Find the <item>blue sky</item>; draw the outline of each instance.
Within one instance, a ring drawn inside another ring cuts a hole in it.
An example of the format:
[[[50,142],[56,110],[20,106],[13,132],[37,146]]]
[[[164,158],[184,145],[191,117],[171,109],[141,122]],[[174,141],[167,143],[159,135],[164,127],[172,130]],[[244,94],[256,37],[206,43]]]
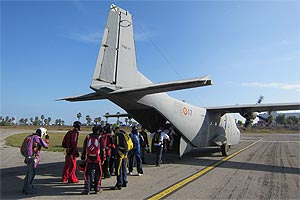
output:
[[[107,100],[75,103],[54,100],[59,98],[93,92],[89,89],[110,4],[115,4],[130,12],[134,18],[137,59],[138,69],[155,83],[210,75],[215,85],[209,87],[189,89],[168,93],[172,96],[198,106],[214,106],[255,103],[260,95],[264,95],[264,103],[300,102],[300,1],[135,1],[1,1],[1,116],[14,116],[18,119],[22,117],[27,118],[44,115],[54,120],[61,117],[68,125],[76,119],[76,113],[81,112],[84,117],[88,114],[93,118],[101,116],[107,112],[112,114],[124,111]]]

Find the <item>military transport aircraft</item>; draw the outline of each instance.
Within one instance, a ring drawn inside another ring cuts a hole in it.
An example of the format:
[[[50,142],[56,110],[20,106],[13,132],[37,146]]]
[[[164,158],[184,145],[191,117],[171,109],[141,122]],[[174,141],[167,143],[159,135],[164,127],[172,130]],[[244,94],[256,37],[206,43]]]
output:
[[[207,76],[196,78],[163,83],[154,84],[137,69],[132,16],[130,13],[115,5],[111,5],[98,56],[94,73],[90,87],[95,92],[83,95],[63,98],[58,100],[77,101],[83,101],[104,99],[108,99],[122,108],[132,117],[149,131],[155,131],[158,127],[163,126],[166,122],[170,122],[174,127],[177,134],[180,135],[180,143],[178,147],[179,156],[181,156],[195,147],[199,148],[204,147],[219,146],[223,155],[227,155],[227,147],[238,143],[240,139],[240,132],[236,125],[234,118],[229,113],[240,113],[248,122],[256,117],[254,112],[290,110],[296,110],[300,109],[300,103],[256,104],[212,107],[197,107],[171,97],[165,92],[190,88],[207,86],[212,85],[212,80]]]

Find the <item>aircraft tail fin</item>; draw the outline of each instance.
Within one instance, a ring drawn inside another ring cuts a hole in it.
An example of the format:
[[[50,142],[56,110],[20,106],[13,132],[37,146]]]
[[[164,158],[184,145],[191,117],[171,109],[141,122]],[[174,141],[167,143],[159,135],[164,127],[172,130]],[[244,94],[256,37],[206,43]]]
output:
[[[98,86],[99,82],[120,86],[118,87],[128,87],[137,85],[134,79],[139,76],[136,63],[136,58],[134,38],[133,29],[132,17],[130,13],[114,5],[111,5],[109,14],[103,36],[102,41],[97,60],[92,83],[91,87],[93,88],[93,84]],[[129,76],[134,78],[128,78]]]
[[[84,101],[102,99],[109,99],[110,96],[129,94],[133,96],[140,97],[150,94],[172,91],[177,90],[211,85],[213,83],[208,76],[185,80],[154,84],[137,69],[134,35],[132,17],[130,13],[115,5],[111,5],[98,55],[94,72],[90,88],[96,91],[93,93],[70,97],[62,98],[59,100],[76,101]]]

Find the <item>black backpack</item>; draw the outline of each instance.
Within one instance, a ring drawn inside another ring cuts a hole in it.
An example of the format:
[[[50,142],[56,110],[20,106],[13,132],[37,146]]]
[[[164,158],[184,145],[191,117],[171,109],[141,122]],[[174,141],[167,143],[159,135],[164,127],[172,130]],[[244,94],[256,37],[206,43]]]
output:
[[[157,132],[154,134],[153,141],[153,142],[158,144],[158,143],[162,142],[160,140],[161,132]]]
[[[70,148],[71,144],[71,140],[70,142],[71,138],[70,139],[71,134],[71,131],[68,131],[65,135],[62,141],[62,147],[66,148]]]

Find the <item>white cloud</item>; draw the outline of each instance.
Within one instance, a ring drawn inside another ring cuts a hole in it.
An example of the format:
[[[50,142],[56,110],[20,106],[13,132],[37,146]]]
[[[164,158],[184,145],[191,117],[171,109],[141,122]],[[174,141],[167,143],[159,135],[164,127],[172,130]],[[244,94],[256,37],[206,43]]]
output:
[[[296,84],[280,83],[264,83],[252,82],[250,83],[242,83],[242,86],[257,87],[258,87],[275,88],[285,90],[294,90],[300,92],[300,84]]]
[[[88,42],[96,43],[100,43],[101,41],[102,34],[99,32],[94,32],[92,33],[73,33],[68,36],[68,38],[79,41]]]

